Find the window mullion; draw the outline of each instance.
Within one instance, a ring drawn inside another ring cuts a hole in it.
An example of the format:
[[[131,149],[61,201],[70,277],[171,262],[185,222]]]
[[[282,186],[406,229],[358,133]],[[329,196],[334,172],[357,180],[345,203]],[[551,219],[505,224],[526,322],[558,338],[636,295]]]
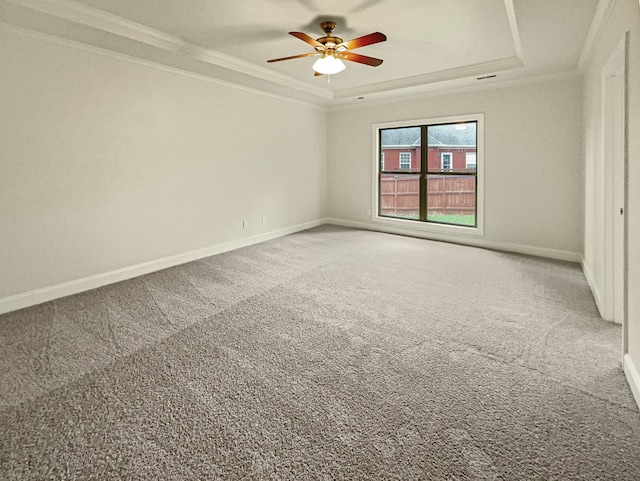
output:
[[[421,129],[421,138],[420,142],[421,146],[421,160],[420,183],[420,221],[427,222],[427,189],[428,153],[427,126],[422,124]]]

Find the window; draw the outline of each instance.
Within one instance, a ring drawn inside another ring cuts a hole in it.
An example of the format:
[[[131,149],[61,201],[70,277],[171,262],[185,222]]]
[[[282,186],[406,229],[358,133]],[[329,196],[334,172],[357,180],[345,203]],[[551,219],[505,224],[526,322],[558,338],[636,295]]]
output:
[[[445,233],[483,235],[483,179],[482,160],[483,114],[476,114],[467,116],[430,119],[413,122],[400,122],[374,125],[376,158],[385,158],[382,154],[397,155],[399,169],[407,172],[400,172],[392,165],[380,164],[374,175],[374,221],[406,228]],[[417,156],[412,164],[412,153]],[[400,151],[411,147],[411,151]]]
[[[411,169],[411,152],[400,152],[399,155],[399,168],[402,169]]]
[[[451,171],[452,169],[452,160],[453,154],[450,152],[441,152],[441,170],[444,171]]]
[[[475,171],[476,169],[476,152],[466,152],[466,169]]]

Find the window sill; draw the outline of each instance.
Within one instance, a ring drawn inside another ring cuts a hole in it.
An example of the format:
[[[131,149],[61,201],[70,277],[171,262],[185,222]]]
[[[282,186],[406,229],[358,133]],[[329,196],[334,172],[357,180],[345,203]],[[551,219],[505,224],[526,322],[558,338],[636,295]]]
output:
[[[421,232],[428,232],[437,234],[441,234],[461,236],[472,236],[476,237],[484,235],[481,222],[479,222],[477,227],[472,227],[453,225],[448,225],[401,219],[396,218],[384,217],[373,215],[372,222],[379,224],[410,230]]]

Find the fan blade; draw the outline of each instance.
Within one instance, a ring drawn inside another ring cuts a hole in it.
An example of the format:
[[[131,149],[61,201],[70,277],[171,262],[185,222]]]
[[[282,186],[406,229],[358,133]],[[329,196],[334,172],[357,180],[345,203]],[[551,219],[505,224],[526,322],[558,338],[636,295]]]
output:
[[[383,63],[383,60],[354,53],[350,52],[343,52],[338,55],[339,59],[340,58],[351,61],[368,65],[373,66],[378,66]]]
[[[289,34],[300,39],[309,44],[315,47],[320,47],[324,50],[324,45],[306,34],[301,32],[289,32]]]
[[[379,32],[375,32],[343,43],[340,46],[350,50],[377,43],[381,42],[386,41],[387,37],[383,34]]]
[[[296,55],[287,57],[268,60],[266,61],[269,63],[292,59],[308,57],[312,56],[319,55],[319,52],[312,52],[314,53],[309,53]]]

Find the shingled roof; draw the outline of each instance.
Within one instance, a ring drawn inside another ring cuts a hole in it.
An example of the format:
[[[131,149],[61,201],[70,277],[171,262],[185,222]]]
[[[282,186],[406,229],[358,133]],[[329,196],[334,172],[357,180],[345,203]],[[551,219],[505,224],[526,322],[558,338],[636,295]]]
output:
[[[381,130],[381,142],[383,147],[389,147],[393,146],[397,147],[401,146],[406,148],[409,147],[419,147],[421,134],[420,131],[420,127],[408,127],[402,128],[385,129]]]
[[[476,147],[476,129],[467,124],[465,129],[460,129],[460,124],[442,124],[444,125],[429,126],[428,131],[429,136],[428,140],[429,146],[463,146]],[[420,127],[404,127],[400,128],[385,129],[381,130],[381,142],[383,148],[412,148],[420,146]]]

